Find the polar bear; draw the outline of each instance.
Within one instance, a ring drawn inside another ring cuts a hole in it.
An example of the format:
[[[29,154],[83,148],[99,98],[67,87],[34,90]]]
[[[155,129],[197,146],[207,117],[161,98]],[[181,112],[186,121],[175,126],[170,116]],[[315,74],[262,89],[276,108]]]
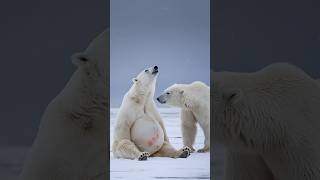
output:
[[[205,136],[204,147],[198,150],[198,152],[205,152],[210,151],[210,89],[204,82],[196,81],[190,84],[175,84],[166,89],[163,94],[162,94],[157,98],[158,102],[162,104],[166,104],[181,108],[181,126],[183,138],[183,142],[184,146],[190,147],[193,153],[195,151],[193,147],[197,130],[196,123],[200,123],[199,124],[203,131]]]
[[[319,109],[320,105],[320,88],[317,82],[300,69],[292,65],[284,63],[277,63],[268,66],[258,72],[248,73],[222,72],[212,72],[211,75],[213,87],[212,95],[212,125],[214,129],[212,136],[214,140],[225,145],[226,149],[225,176],[225,180],[277,180],[281,179],[300,180],[316,180],[320,179],[320,143],[319,139],[320,133],[320,113]]]
[[[109,30],[106,30],[93,40],[86,50],[80,53],[75,53],[72,58],[73,63],[78,67],[61,93],[52,100],[46,109],[43,115],[38,132],[24,166],[20,179],[25,180],[47,180],[51,179],[68,180],[86,180],[90,179],[103,180],[108,178],[108,157],[107,132],[108,96],[108,84],[109,38]]]
[[[124,96],[120,109],[117,116],[117,121],[115,126],[112,149],[114,157],[119,158],[146,160],[150,155],[154,156],[178,158],[185,158],[189,156],[191,150],[187,147],[177,150],[171,145],[167,136],[165,127],[159,113],[156,108],[155,102],[153,100],[158,72],[158,67],[154,66],[146,69],[139,73],[137,77],[133,79],[133,84],[128,92]]]

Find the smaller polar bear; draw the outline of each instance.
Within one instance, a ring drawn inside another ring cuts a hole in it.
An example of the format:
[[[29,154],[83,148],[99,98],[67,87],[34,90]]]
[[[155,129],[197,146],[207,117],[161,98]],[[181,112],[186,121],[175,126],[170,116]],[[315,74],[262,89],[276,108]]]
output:
[[[188,146],[178,150],[177,150],[171,145],[167,136],[164,124],[153,100],[158,72],[158,67],[154,66],[144,70],[135,78],[133,78],[133,85],[124,97],[118,114],[115,129],[112,148],[113,153],[116,158],[136,159],[141,160],[146,160],[151,155],[161,157],[184,158],[189,157],[191,150]]]
[[[210,88],[205,84],[199,81],[196,81],[190,84],[175,84],[166,89],[163,94],[156,99],[162,104],[167,104],[173,106],[182,108],[181,111],[182,133],[184,146],[190,147],[193,153],[195,151],[193,147],[194,142],[197,128],[195,123],[199,123],[199,124],[203,131],[205,136],[204,147],[198,150],[198,152],[206,152],[210,150]]]

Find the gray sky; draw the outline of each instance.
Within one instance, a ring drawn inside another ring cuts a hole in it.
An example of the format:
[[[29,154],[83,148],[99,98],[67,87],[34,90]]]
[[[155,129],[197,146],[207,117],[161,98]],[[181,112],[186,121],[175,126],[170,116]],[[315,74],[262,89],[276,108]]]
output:
[[[128,90],[133,82],[130,80],[146,67],[155,65],[159,66],[159,75],[157,83],[156,96],[163,90],[174,83],[190,83],[196,80],[199,80],[209,84],[210,64],[210,7],[209,0],[111,0],[111,17],[110,21],[111,31],[110,39],[111,49],[111,73],[110,81],[111,91],[111,107],[119,107],[121,103],[123,96]]]

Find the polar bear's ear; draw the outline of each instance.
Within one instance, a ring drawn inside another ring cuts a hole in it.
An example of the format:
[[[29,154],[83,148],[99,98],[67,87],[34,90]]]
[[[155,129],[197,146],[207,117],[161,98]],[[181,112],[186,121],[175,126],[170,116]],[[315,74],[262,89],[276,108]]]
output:
[[[182,94],[184,93],[184,90],[180,90],[179,93]]]
[[[132,81],[134,83],[138,82],[138,79],[137,78],[133,78]]]
[[[73,63],[74,64],[78,67],[82,66],[88,63],[89,60],[84,53],[77,53],[73,54],[71,58]]]
[[[234,104],[238,103],[241,99],[243,95],[243,93],[241,89],[236,88],[234,89],[230,89],[226,91],[223,95],[223,98],[228,102],[226,103]]]

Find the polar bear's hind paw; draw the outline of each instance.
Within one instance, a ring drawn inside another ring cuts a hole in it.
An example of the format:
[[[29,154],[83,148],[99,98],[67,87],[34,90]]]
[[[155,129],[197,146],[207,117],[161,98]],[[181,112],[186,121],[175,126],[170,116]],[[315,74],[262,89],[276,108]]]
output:
[[[142,152],[139,157],[138,160],[141,161],[147,160],[147,158],[151,155],[147,152]]]
[[[191,149],[190,148],[186,146],[186,148],[185,146],[182,150],[182,152],[179,157],[180,158],[188,158],[186,157],[190,156],[191,152]]]

